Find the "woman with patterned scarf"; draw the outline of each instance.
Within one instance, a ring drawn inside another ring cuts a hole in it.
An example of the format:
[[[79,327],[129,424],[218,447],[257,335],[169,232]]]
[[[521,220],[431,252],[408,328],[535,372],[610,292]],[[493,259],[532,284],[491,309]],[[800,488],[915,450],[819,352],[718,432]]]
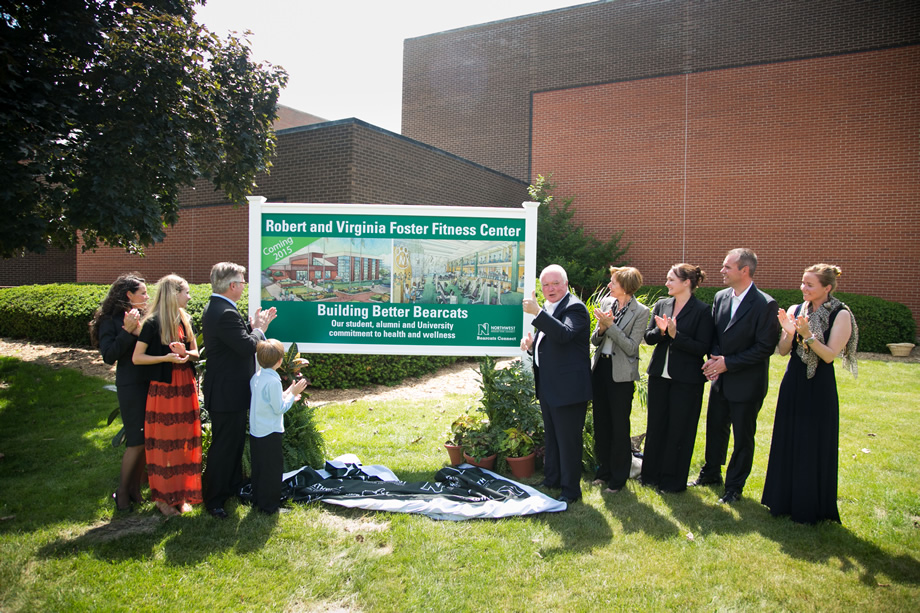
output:
[[[779,392],[770,453],[762,501],[774,516],[789,515],[794,522],[812,524],[822,520],[841,522],[837,506],[839,408],[833,359],[843,352],[842,363],[855,377],[857,373],[856,350],[859,335],[856,321],[848,307],[833,296],[840,270],[836,265],[818,264],[805,269],[801,286],[804,302],[787,310],[780,309],[778,315],[783,331],[777,348],[781,355],[791,355]]]

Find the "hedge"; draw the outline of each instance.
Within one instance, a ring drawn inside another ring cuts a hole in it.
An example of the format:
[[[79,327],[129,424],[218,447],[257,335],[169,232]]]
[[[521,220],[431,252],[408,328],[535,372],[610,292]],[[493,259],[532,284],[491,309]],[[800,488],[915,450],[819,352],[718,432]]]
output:
[[[25,285],[0,290],[0,336],[83,346],[90,346],[88,326],[96,309],[105,297],[109,286],[90,284]],[[393,385],[408,377],[415,377],[429,373],[464,358],[429,356],[399,356],[316,354],[304,354],[311,364],[303,373],[310,380],[313,388],[323,389],[359,387],[376,384]],[[200,332],[202,312],[211,294],[210,284],[192,284],[190,288],[191,299],[187,307],[196,331]],[[238,304],[242,313],[248,309],[248,296],[244,295]],[[148,288],[152,297],[156,286],[151,283]]]
[[[0,289],[0,336],[84,346],[89,346],[88,323],[107,292],[108,286],[92,284],[57,284],[24,286]],[[408,377],[417,377],[463,358],[451,357],[315,354],[306,356],[312,364],[305,372],[316,388],[352,387],[376,384],[392,385]],[[860,329],[859,351],[887,353],[886,343],[894,342],[916,342],[916,324],[910,311],[905,305],[869,296],[841,292],[836,295],[852,309]],[[191,300],[188,307],[195,328],[200,331],[201,315],[211,293],[209,284],[191,285]],[[784,308],[802,301],[801,292],[797,290],[766,290]],[[667,296],[664,286],[645,286],[639,292],[653,298]],[[704,287],[697,290],[696,296],[710,304],[719,288]],[[239,303],[244,313],[249,305],[245,295]]]
[[[887,343],[900,342],[916,342],[916,323],[909,308],[902,304],[871,296],[836,291],[835,296],[850,307],[857,322],[860,336],[858,350],[864,352],[888,353]],[[802,293],[798,290],[783,290],[765,289],[778,303],[780,307],[786,309],[791,305],[802,303]],[[712,304],[715,294],[723,288],[701,287],[696,290],[695,295],[708,304]],[[658,297],[668,296],[665,286],[645,286],[638,293]]]

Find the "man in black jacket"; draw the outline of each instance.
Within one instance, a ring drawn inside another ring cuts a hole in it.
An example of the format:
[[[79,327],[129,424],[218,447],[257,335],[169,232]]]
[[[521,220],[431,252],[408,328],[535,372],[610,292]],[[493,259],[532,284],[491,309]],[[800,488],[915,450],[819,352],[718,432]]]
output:
[[[728,288],[717,293],[713,305],[715,328],[710,359],[703,366],[703,372],[712,383],[707,413],[705,463],[697,480],[689,484],[693,486],[722,483],[721,466],[725,464],[730,430],[734,436],[734,448],[725,474],[725,490],[719,502],[727,505],[739,500],[753,464],[757,417],[767,391],[769,362],[779,339],[778,305],[773,298],[757,289],[752,280],[757,266],[757,257],[751,249],[734,249],[725,256],[721,273]]]
[[[276,315],[275,307],[265,311],[257,309],[250,322],[246,322],[237,309],[236,304],[245,290],[245,267],[229,262],[221,262],[212,267],[210,278],[213,292],[203,314],[202,325],[207,364],[203,387],[205,407],[211,418],[212,436],[204,479],[204,500],[206,509],[214,517],[227,518],[224,503],[242,487],[242,462],[248,413],[250,406],[250,380],[255,371],[255,354],[258,341],[265,339],[265,332]]]
[[[540,279],[545,300],[544,309],[540,308],[534,297],[523,301],[523,311],[534,316],[533,325],[538,330],[535,337],[531,332],[521,341],[521,349],[533,353],[536,391],[544,421],[545,449],[544,469],[545,477],[544,486],[561,489],[560,501],[571,503],[581,499],[581,486],[583,433],[588,401],[592,397],[589,349],[590,319],[585,305],[568,291],[567,276],[564,269],[557,265],[549,265],[541,272]]]

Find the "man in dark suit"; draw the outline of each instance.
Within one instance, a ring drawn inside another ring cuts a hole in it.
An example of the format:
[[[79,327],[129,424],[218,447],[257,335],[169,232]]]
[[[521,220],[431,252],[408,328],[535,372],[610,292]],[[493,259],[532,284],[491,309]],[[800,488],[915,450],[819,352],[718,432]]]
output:
[[[752,280],[757,266],[757,256],[749,249],[734,249],[727,254],[721,272],[727,288],[716,294],[713,306],[715,329],[710,359],[703,364],[702,371],[712,383],[707,414],[705,463],[697,480],[689,484],[693,486],[722,483],[721,466],[725,464],[730,431],[734,434],[734,448],[725,474],[725,490],[719,502],[727,505],[739,500],[753,463],[757,417],[767,391],[769,362],[779,339],[778,306],[773,298],[757,289]]]
[[[255,354],[258,341],[266,338],[264,332],[277,313],[274,307],[266,311],[258,309],[250,322],[246,322],[235,306],[245,291],[245,267],[229,262],[221,262],[212,267],[210,278],[213,292],[202,316],[202,325],[207,364],[203,387],[205,407],[211,418],[212,436],[204,479],[204,501],[206,509],[213,516],[224,519],[228,516],[224,508],[227,499],[239,492],[242,482],[242,456],[244,448],[247,418],[250,406],[250,380],[255,371]]]
[[[576,297],[568,292],[566,271],[558,265],[550,265],[541,272],[540,279],[545,300],[544,308],[540,309],[535,296],[523,301],[523,311],[534,316],[533,325],[537,329],[536,336],[531,332],[521,341],[521,349],[533,354],[536,391],[544,421],[545,450],[543,486],[561,489],[560,501],[571,503],[581,499],[581,486],[583,433],[587,404],[592,395],[589,350],[590,319],[585,305]]]

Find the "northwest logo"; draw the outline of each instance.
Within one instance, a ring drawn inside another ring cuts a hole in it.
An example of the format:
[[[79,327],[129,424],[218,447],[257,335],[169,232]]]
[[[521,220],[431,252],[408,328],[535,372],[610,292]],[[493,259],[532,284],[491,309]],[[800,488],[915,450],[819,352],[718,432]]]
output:
[[[487,336],[490,334],[490,323],[479,323],[478,326],[478,335],[482,335]]]

